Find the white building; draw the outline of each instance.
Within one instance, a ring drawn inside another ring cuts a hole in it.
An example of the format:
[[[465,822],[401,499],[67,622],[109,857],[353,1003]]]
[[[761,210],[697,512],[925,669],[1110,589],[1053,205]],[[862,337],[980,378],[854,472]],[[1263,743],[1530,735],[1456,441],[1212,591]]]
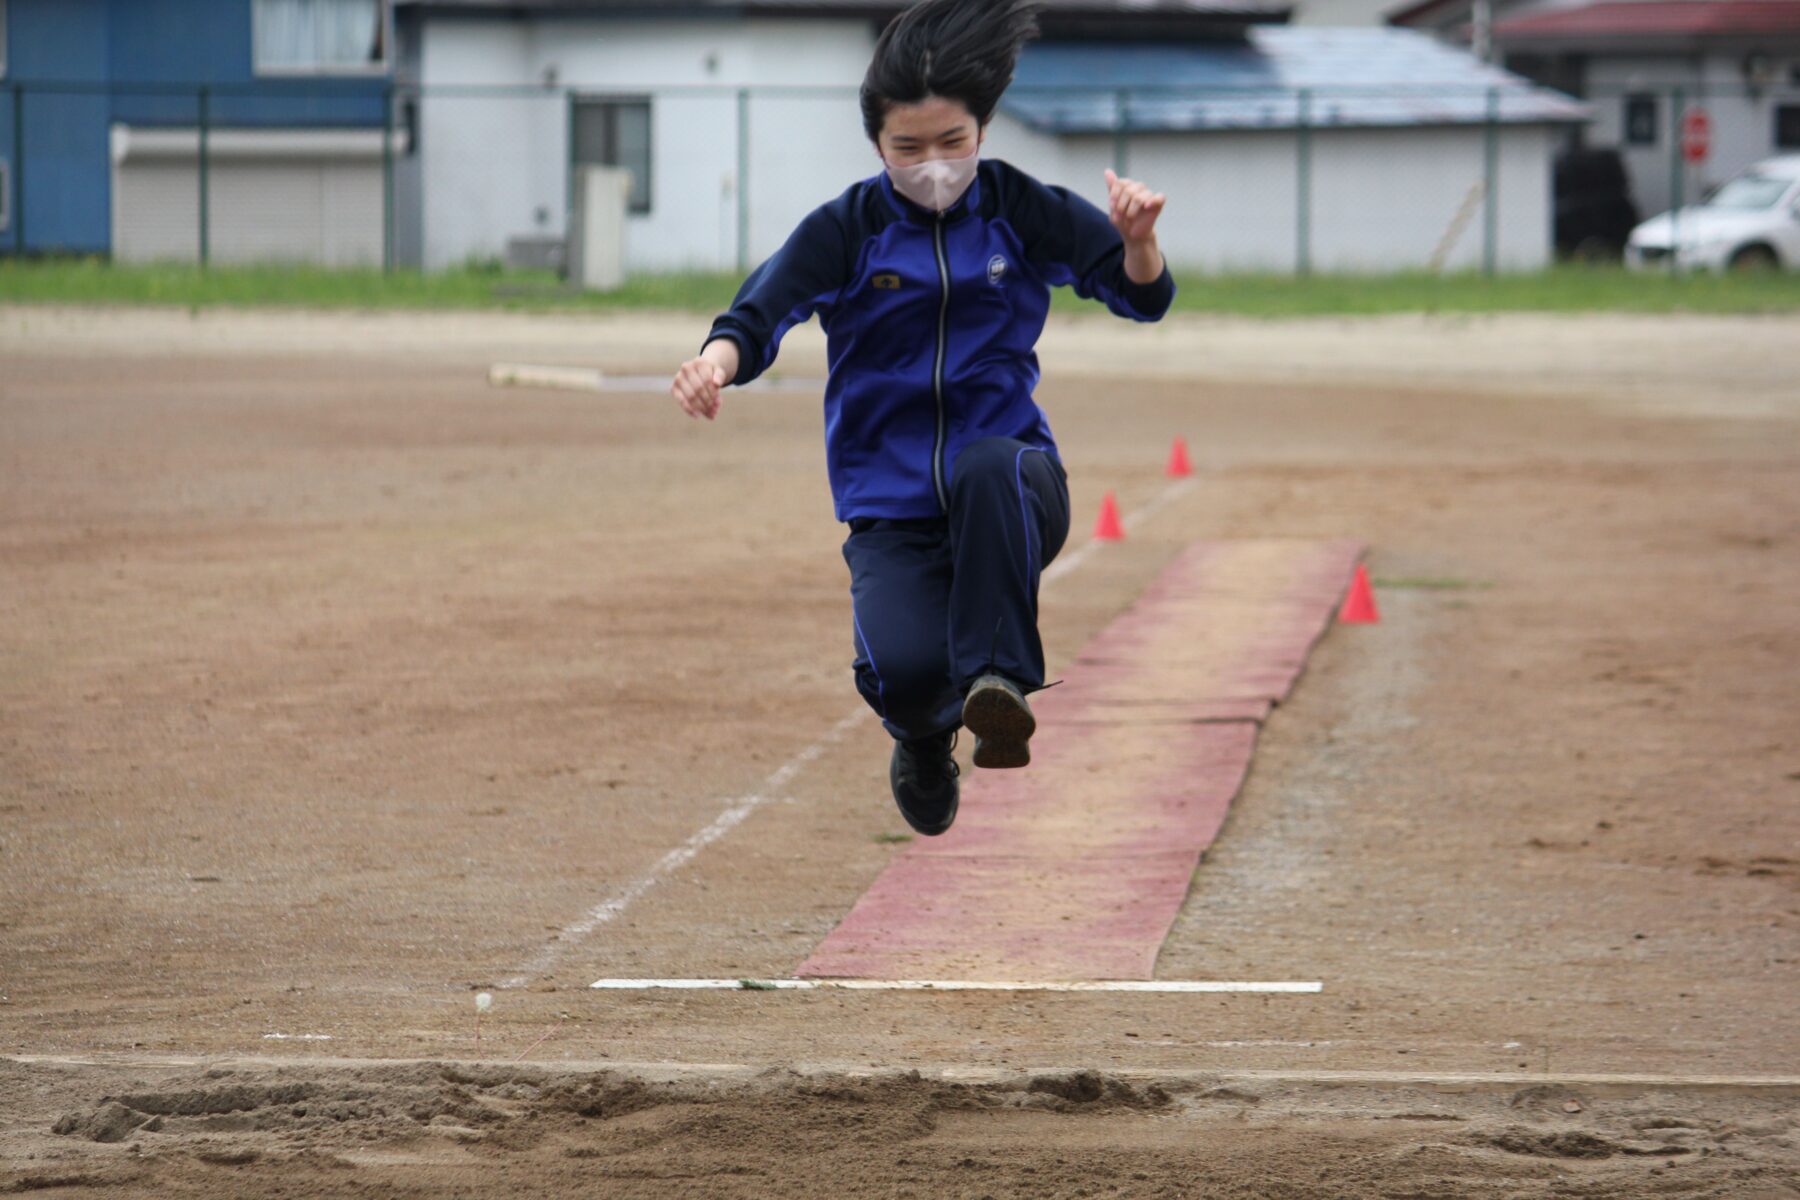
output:
[[[1550,258],[1549,166],[1557,129],[1582,116],[1578,106],[1409,30],[1285,28],[1286,8],[1239,3],[1148,6],[1115,0],[1053,5],[990,131],[986,152],[1101,202],[1105,167],[1119,165],[1172,195],[1163,248],[1177,265],[1210,269],[1392,270],[1425,266],[1535,268]],[[572,162],[629,165],[640,178],[627,231],[626,259],[632,270],[733,269],[771,254],[808,210],[881,167],[863,131],[855,94],[881,25],[900,5],[819,0],[665,3],[650,8],[593,0],[402,0],[398,35],[403,79],[416,81],[416,152],[398,189],[401,257],[437,269],[565,234]]]
[[[1800,150],[1800,0],[1716,0],[1710,3],[1670,3],[1665,0],[1606,0],[1511,15],[1494,26],[1495,45],[1509,64],[1590,99],[1595,121],[1585,132],[1588,144],[1620,148],[1638,205],[1646,215],[1672,208],[1683,124],[1701,114],[1710,133],[1705,158],[1680,167],[1680,183],[1686,203],[1760,159]]]
[[[1701,110],[1711,134],[1705,159],[1679,168],[1680,185],[1688,202],[1759,159],[1800,150],[1800,0],[1489,0],[1493,56],[1510,70],[1589,102],[1593,123],[1577,130],[1582,143],[1620,150],[1637,204],[1646,215],[1672,207],[1683,118]],[[1434,34],[1454,46],[1471,42],[1476,0],[1416,0],[1389,13],[1394,24]]]

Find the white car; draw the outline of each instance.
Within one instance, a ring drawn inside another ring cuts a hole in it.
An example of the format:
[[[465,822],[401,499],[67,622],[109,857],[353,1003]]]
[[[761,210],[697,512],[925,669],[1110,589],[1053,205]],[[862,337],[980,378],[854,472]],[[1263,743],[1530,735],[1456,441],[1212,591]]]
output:
[[[1800,153],[1762,160],[1723,184],[1701,204],[1657,216],[1638,225],[1628,238],[1624,260],[1630,267],[1668,269],[1672,244],[1678,239],[1678,267],[1708,269],[1800,269]]]

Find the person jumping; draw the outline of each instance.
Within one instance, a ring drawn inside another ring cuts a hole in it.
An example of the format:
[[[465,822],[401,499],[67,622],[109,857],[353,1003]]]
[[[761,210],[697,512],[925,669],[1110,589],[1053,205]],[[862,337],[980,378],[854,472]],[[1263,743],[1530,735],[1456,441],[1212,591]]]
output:
[[[748,383],[771,367],[785,332],[816,312],[828,339],[829,376],[824,401],[828,469],[837,518],[847,524],[855,684],[895,740],[888,774],[901,815],[920,835],[942,835],[956,818],[959,794],[955,733],[964,726],[975,735],[974,766],[985,769],[1027,766],[1035,723],[1026,695],[1045,686],[1037,604],[1040,575],[1064,545],[1070,524],[1067,479],[1045,415],[1032,396],[1040,374],[1034,348],[1045,324],[1052,286],[1066,285],[1128,319],[1154,322],[1166,313],[1176,291],[1154,233],[1166,196],[1106,171],[1110,213],[978,151],[1023,44],[1037,33],[1035,5],[1019,0],[925,0],[894,18],[880,37],[859,94],[864,127],[886,169],[808,214],[778,252],[747,277],[729,311],[716,319],[699,355],[679,366],[670,391],[689,417],[717,418],[723,386]]]

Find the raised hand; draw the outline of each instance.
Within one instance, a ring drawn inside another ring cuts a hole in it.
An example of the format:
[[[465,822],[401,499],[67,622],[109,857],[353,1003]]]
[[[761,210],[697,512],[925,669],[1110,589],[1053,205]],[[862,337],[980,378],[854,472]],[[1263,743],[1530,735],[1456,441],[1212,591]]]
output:
[[[1109,218],[1127,243],[1143,243],[1153,238],[1155,224],[1166,203],[1166,196],[1161,193],[1154,193],[1143,183],[1116,175],[1109,168],[1105,173],[1109,196]]]

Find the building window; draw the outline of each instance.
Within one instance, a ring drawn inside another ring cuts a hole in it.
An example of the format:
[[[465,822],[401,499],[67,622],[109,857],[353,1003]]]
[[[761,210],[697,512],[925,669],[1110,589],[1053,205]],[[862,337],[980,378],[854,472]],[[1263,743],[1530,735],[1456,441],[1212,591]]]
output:
[[[389,23],[385,0],[253,0],[253,49],[255,69],[258,73],[349,74],[384,71],[388,59]]]
[[[1624,120],[1624,144],[1635,146],[1651,146],[1657,143],[1658,99],[1654,94],[1633,94],[1625,97]]]
[[[1800,104],[1778,104],[1775,108],[1775,118],[1774,141],[1776,147],[1783,149],[1800,149]]]
[[[623,167],[633,174],[628,211],[641,214],[651,210],[651,105],[647,98],[624,98],[591,99],[583,98],[573,101],[571,122],[571,162],[576,167],[593,165]]]

